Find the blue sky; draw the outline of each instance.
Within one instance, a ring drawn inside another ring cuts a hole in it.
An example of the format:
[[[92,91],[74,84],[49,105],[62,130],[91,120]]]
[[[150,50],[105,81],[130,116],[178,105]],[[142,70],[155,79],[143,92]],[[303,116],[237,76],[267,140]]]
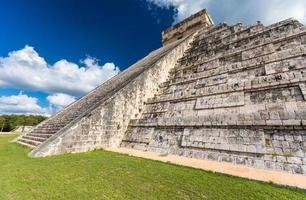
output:
[[[81,0],[0,0],[0,20],[1,24],[0,35],[0,114],[6,113],[45,114],[50,115],[78,98],[146,55],[151,51],[161,46],[161,38],[160,34],[164,29],[198,11],[202,9],[207,8],[215,23],[224,22],[232,23],[241,22],[248,24],[260,20],[267,25],[289,17],[294,17],[305,23],[306,0],[219,0],[113,0],[109,1],[93,0],[89,1]]]

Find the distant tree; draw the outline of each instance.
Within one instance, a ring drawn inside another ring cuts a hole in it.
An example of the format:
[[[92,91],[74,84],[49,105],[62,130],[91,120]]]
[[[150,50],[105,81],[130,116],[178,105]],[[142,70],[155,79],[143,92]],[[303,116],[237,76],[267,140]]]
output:
[[[2,116],[0,116],[0,132],[3,132],[3,130],[5,123],[5,118]]]
[[[43,116],[29,115],[0,115],[0,130],[5,132],[9,132],[13,130],[18,126],[34,126],[45,120],[48,117]]]

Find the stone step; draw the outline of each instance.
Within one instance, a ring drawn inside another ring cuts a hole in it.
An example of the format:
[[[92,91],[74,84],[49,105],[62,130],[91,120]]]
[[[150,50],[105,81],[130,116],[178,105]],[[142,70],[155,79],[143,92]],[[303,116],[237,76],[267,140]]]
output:
[[[27,139],[22,137],[18,139],[18,141],[22,141],[21,142],[29,144],[36,147],[37,146],[41,144],[42,142],[29,139]]]
[[[46,138],[46,139],[52,136],[54,134],[45,134],[33,133],[29,133],[27,134],[26,135],[26,136],[30,136],[37,137]]]
[[[63,128],[63,127],[67,125],[65,124],[61,125],[46,125],[40,126],[35,129],[39,130],[54,130]]]
[[[17,143],[24,146],[28,147],[32,149],[36,148],[37,147],[28,143],[23,142],[19,140],[18,139]]]
[[[56,132],[31,132],[31,134],[36,135],[54,135]],[[48,136],[44,136],[46,137]],[[28,134],[29,134],[29,133],[28,132]]]
[[[31,131],[31,133],[40,134],[53,134],[60,130],[60,129],[45,130],[38,130],[34,129],[36,130]]]
[[[40,126],[35,129],[37,130],[54,130],[59,129],[55,126]]]
[[[41,128],[42,129],[54,129],[58,127],[60,128],[65,126],[67,124],[47,124],[49,125],[45,125],[37,127],[37,129]]]
[[[26,135],[21,138],[37,141],[42,142],[43,142],[47,139],[49,139],[44,137],[32,136]]]
[[[61,121],[51,121],[43,125],[46,126],[53,126],[64,125],[68,124],[71,120],[65,120]]]

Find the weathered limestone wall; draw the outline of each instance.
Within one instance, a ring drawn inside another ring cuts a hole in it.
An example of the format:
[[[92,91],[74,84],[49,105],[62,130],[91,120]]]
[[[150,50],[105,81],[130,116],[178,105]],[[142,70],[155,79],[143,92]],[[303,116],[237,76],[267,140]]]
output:
[[[237,24],[230,26],[223,24],[210,28],[201,30],[180,62],[170,73],[169,79],[161,85],[161,89],[155,97],[150,99],[146,102],[145,111],[139,119],[132,120],[123,139],[122,147],[125,147],[205,159],[210,159],[263,168],[288,171],[294,173],[306,174],[306,61],[306,27],[294,20],[290,19],[266,27],[259,23],[247,26]]]
[[[177,24],[173,26],[162,32],[162,42],[163,46],[164,46],[182,38],[195,32],[200,29],[204,27],[208,27],[213,25],[213,22],[206,9],[203,10],[191,16]]]
[[[161,127],[145,127],[129,128],[123,143],[123,147],[133,148],[146,151],[158,152],[164,154],[171,154],[202,159],[210,159],[219,161],[245,165],[253,167],[266,168],[276,170],[282,170],[296,173],[305,174],[305,167],[306,163],[305,156],[306,149],[305,140],[306,142],[305,130],[270,130],[251,128],[247,127],[243,128],[238,128],[218,127],[214,128],[208,127],[192,127],[188,128],[178,127]]]
[[[103,103],[89,113],[79,121],[67,129],[49,139],[43,144],[32,151],[30,155],[35,157],[40,156],[59,154],[70,152],[82,152],[104,147],[112,147],[119,146],[129,123],[130,119],[139,117],[143,111],[144,102],[155,95],[159,89],[159,85],[167,79],[169,72],[175,65],[180,57],[181,58],[188,47],[188,45],[193,39],[193,35],[178,42],[178,45],[151,66],[141,66],[149,68],[125,85],[124,87],[111,96]],[[146,59],[151,59],[150,54]],[[150,64],[150,61],[146,62]]]

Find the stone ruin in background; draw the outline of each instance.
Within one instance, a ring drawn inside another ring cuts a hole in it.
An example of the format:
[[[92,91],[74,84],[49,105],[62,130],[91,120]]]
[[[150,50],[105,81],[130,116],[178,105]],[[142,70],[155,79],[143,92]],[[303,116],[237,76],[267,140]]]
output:
[[[230,25],[222,23],[215,26],[205,9],[162,33],[164,46],[154,51],[118,75],[112,78],[50,118],[16,139],[17,143],[33,148],[29,156],[38,157],[73,152],[82,152],[105,147],[123,147],[204,159],[209,159],[256,167],[306,174],[306,27],[292,18],[267,26],[259,22],[249,25],[236,24]]]

